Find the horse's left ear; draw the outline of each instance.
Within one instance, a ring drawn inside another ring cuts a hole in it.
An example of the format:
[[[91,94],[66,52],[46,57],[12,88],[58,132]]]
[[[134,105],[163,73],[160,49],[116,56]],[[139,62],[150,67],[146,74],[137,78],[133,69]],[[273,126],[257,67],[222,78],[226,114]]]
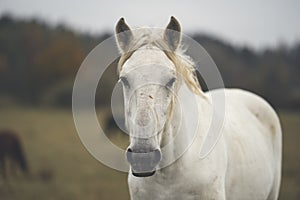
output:
[[[122,53],[124,53],[128,52],[130,44],[133,39],[133,35],[131,30],[129,26],[126,23],[124,18],[122,17],[118,22],[116,25],[115,30],[117,43],[119,47],[120,51],[121,49]]]
[[[171,51],[175,51],[178,47],[181,41],[181,27],[177,19],[173,16],[172,15],[169,23],[170,24],[168,24],[164,33],[164,38],[166,41]]]

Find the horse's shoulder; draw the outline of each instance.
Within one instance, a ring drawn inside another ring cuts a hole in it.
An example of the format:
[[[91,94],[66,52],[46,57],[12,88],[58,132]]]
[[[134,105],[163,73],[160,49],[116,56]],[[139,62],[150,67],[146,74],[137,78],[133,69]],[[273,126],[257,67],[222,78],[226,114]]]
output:
[[[270,135],[281,135],[281,129],[278,115],[269,103],[263,98],[258,95],[248,91],[240,89],[225,89],[225,94],[226,110],[227,120],[231,121],[232,123],[236,123],[241,122],[241,124],[249,123],[251,121],[253,125],[262,126],[266,128],[264,129],[273,134]]]

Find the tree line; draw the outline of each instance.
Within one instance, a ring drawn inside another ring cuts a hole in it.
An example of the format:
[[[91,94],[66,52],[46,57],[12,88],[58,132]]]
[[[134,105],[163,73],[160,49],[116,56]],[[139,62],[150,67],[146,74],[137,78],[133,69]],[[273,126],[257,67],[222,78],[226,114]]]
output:
[[[72,86],[77,70],[87,54],[98,44],[105,39],[109,37],[113,33],[104,33],[100,35],[93,35],[76,32],[62,25],[51,26],[36,19],[31,19],[21,20],[8,15],[5,15],[0,18],[0,97],[7,96],[13,99],[19,103],[30,104],[51,104],[59,106],[70,106],[71,102]],[[243,88],[254,92],[266,98],[271,104],[277,108],[281,108],[300,109],[300,42],[291,47],[286,47],[282,46],[274,49],[267,49],[263,51],[256,51],[246,47],[237,47],[216,38],[198,33],[190,35],[205,48],[212,57],[219,69],[223,78],[226,87],[234,87]],[[116,60],[105,73],[111,74],[113,76],[106,76],[100,81],[99,85],[103,84],[107,87],[101,87],[103,91],[97,92],[97,104],[105,104],[109,103],[110,94],[114,84],[117,79],[116,74]]]

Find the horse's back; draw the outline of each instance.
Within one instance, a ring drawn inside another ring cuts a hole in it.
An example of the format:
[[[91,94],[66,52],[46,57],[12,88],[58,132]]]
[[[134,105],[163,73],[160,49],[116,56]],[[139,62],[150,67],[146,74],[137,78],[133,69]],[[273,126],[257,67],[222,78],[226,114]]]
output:
[[[226,118],[224,132],[224,137],[227,143],[228,159],[228,167],[226,184],[227,192],[229,199],[239,199],[236,197],[243,195],[243,199],[260,199],[262,196],[265,199],[277,199],[279,190],[281,174],[281,133],[281,129],[279,119],[273,108],[262,98],[250,92],[238,89],[225,89],[226,100]],[[243,186],[250,189],[243,194],[237,189]],[[241,186],[236,186],[237,182]]]

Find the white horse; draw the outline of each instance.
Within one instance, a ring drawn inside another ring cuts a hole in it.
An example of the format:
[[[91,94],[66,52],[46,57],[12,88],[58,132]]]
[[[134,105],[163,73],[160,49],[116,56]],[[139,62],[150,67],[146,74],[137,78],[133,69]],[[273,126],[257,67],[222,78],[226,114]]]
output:
[[[193,64],[189,58],[183,54],[179,47],[181,42],[180,23],[172,16],[166,30],[161,34],[161,38],[153,38],[154,33],[141,30],[136,32],[130,29],[122,17],[116,25],[116,33],[117,43],[122,55],[119,62],[118,70],[123,87],[125,107],[125,122],[130,135],[130,145],[127,150],[127,159],[131,166],[128,181],[131,199],[151,200],[156,199],[185,199],[246,200],[273,200],[278,198],[281,178],[281,129],[278,117],[269,104],[257,95],[238,89],[224,89],[226,100],[225,109],[226,115],[220,138],[208,156],[203,159],[199,159],[199,154],[210,125],[213,107],[209,95],[222,89],[203,93],[195,76]],[[190,122],[195,118],[199,119],[198,128],[192,130]],[[196,98],[198,108],[192,108],[188,98]],[[181,156],[183,150],[190,141],[193,142]],[[180,34],[170,34],[167,30],[174,30]],[[169,165],[165,163],[173,159],[175,161]],[[187,112],[186,110],[199,110],[199,112]],[[179,140],[173,140],[177,135],[181,136]],[[168,150],[162,151],[165,146],[168,146]],[[180,103],[178,99],[184,99]]]

